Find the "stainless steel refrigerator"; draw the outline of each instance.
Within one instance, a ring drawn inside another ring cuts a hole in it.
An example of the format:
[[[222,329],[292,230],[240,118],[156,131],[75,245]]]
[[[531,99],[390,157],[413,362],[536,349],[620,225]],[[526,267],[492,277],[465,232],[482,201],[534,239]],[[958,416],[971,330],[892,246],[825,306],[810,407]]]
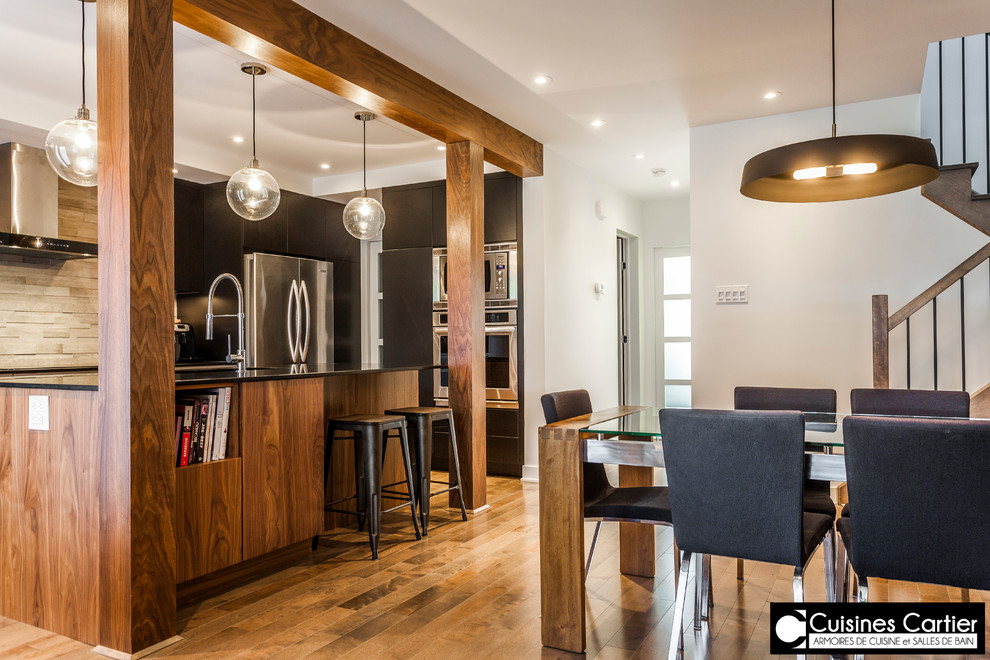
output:
[[[333,268],[330,262],[259,253],[244,255],[247,341],[247,366],[252,367],[267,367],[297,364],[310,366],[333,363]]]

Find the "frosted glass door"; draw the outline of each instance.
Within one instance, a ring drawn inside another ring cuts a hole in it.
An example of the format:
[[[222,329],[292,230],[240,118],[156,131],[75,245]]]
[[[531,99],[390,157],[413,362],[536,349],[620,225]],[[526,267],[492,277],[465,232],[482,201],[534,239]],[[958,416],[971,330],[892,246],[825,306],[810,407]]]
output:
[[[663,407],[691,407],[691,373],[691,259],[688,248],[655,249],[656,332],[657,340],[657,405]]]

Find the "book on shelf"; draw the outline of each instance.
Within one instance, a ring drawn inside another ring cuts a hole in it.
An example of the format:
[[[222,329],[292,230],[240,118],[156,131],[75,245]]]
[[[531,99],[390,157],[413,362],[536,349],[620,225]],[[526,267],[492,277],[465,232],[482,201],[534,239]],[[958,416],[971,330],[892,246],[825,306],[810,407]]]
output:
[[[183,391],[181,397],[176,400],[177,435],[176,466],[190,465],[224,459],[226,455],[226,444],[229,427],[231,392],[230,386],[201,391]]]

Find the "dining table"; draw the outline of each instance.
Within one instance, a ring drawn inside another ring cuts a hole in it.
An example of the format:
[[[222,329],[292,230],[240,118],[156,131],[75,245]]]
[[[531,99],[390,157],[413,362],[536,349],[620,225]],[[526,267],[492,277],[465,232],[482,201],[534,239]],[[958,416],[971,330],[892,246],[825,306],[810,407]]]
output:
[[[544,646],[580,653],[586,649],[583,483],[582,463],[591,462],[618,465],[619,487],[654,485],[654,469],[664,467],[658,408],[642,406],[618,406],[539,427],[539,497],[542,641]],[[841,435],[843,413],[805,413],[806,477],[814,480],[845,481],[845,472]],[[646,577],[655,577],[655,533],[652,524],[620,522],[619,527],[620,573]]]

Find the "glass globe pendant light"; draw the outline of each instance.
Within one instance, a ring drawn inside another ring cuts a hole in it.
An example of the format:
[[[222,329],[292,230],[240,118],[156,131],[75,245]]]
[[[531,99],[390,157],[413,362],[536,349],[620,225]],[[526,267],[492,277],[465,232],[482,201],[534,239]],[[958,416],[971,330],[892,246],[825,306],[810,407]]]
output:
[[[59,176],[69,182],[83,187],[92,187],[97,185],[97,124],[90,119],[90,114],[85,102],[85,4],[96,0],[80,0],[82,11],[82,103],[75,117],[61,122],[51,129],[45,140],[45,149],[49,162]]]
[[[375,199],[368,197],[366,178],[366,130],[367,122],[375,119],[376,115],[369,112],[358,112],[353,116],[362,122],[363,130],[363,151],[364,155],[363,176],[363,195],[349,201],[343,212],[343,223],[346,230],[354,237],[363,240],[373,239],[379,235],[385,224],[386,217],[382,205]]]
[[[243,168],[234,173],[228,182],[226,189],[226,194],[229,205],[235,213],[249,221],[260,221],[272,215],[280,203],[280,192],[278,184],[272,175],[260,167],[256,155],[256,77],[267,73],[267,67],[261,63],[248,62],[241,65],[241,71],[252,76],[252,158],[248,167]]]

